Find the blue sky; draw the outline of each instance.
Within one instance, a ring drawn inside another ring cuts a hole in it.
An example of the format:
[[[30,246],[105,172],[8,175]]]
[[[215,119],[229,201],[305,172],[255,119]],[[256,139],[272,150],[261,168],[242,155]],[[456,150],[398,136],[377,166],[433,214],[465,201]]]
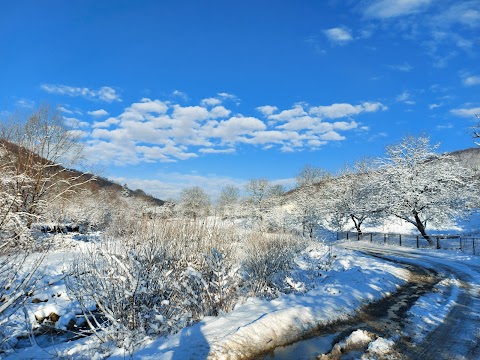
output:
[[[385,145],[397,142],[402,136],[426,133],[446,152],[475,146],[468,132],[480,110],[480,0],[434,0],[306,1],[47,1],[5,1],[0,4],[0,105],[5,116],[18,110],[27,111],[45,102],[59,107],[68,125],[82,136],[88,158],[105,176],[163,198],[174,197],[182,187],[200,185],[215,194],[224,185],[242,186],[248,179],[262,177],[290,186],[296,174],[306,163],[334,171],[365,156],[382,156]]]

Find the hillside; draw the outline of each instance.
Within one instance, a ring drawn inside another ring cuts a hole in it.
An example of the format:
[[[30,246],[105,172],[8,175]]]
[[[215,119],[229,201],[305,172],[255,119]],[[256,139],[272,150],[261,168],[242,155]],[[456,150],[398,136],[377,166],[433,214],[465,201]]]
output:
[[[48,168],[50,172],[61,174],[62,177],[67,178],[77,178],[77,181],[82,184],[76,187],[77,191],[84,189],[88,189],[93,191],[106,190],[115,192],[119,195],[127,191],[129,196],[143,200],[153,205],[160,206],[164,204],[164,201],[145,193],[143,190],[139,189],[133,190],[112,181],[107,178],[88,173],[82,172],[76,169],[65,168],[60,165],[52,165],[52,166]],[[46,160],[15,144],[0,138],[0,146],[2,147],[8,152],[15,155],[15,159],[21,153],[24,158],[26,153],[35,164],[44,164],[48,163]],[[3,158],[9,154],[2,154]]]
[[[463,167],[468,168],[476,169],[480,169],[480,147],[473,147],[467,149],[456,151],[450,153]]]

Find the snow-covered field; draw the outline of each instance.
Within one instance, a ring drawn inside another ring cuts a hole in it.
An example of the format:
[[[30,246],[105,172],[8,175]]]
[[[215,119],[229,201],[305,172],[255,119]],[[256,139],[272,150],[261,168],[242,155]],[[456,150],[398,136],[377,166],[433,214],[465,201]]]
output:
[[[87,359],[123,359],[132,355],[136,359],[149,359],[248,358],[296,341],[309,334],[319,326],[333,323],[353,315],[362,305],[392,294],[408,280],[409,272],[399,265],[371,257],[352,250],[328,246],[318,243],[309,247],[295,259],[295,266],[287,280],[298,292],[284,294],[273,300],[250,298],[229,313],[223,313],[216,317],[209,317],[172,335],[158,338],[147,338],[130,354],[110,343],[100,343],[95,336],[68,341],[66,336],[43,335],[37,338],[35,346],[26,339],[20,340],[14,353],[10,354],[6,359],[37,359],[60,358]],[[91,245],[86,239],[58,234],[63,249],[49,253],[44,262],[42,283],[25,306],[32,327],[37,327],[40,319],[52,320],[52,327],[60,330],[72,329],[70,320],[78,317],[81,312],[77,303],[69,298],[64,279],[65,272],[78,251]],[[404,332],[415,343],[419,343],[444,321],[459,296],[460,280],[452,275],[436,285],[435,291],[419,299],[409,311]],[[414,255],[412,263],[423,264],[425,258],[435,257],[440,262],[447,263],[464,272],[472,266],[479,266],[479,258],[449,251],[419,251],[411,249],[397,249]],[[357,331],[337,346],[352,346],[355,342],[367,344],[369,354],[381,354],[390,351],[395,339],[376,338],[361,330]],[[19,327],[8,330],[19,335],[28,336],[28,329],[21,325],[25,314],[17,313]],[[477,272],[472,275],[478,287],[480,280]],[[58,319],[50,319],[52,314],[59,315]],[[356,243],[349,247],[362,247]],[[373,247],[382,251],[382,246]]]

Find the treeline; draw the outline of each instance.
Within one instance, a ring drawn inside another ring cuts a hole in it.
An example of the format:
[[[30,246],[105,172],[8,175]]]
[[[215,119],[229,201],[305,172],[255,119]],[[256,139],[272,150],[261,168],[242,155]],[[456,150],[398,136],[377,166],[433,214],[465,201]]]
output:
[[[433,227],[446,229],[454,226],[458,220],[466,217],[479,206],[478,172],[476,167],[463,167],[459,157],[437,152],[439,144],[432,144],[427,136],[408,136],[398,143],[387,147],[384,156],[374,159],[364,159],[351,166],[346,166],[336,174],[307,165],[297,174],[296,188],[286,193],[281,185],[273,185],[266,179],[254,179],[249,181],[243,189],[231,186],[222,189],[215,205],[213,206],[207,193],[199,187],[184,189],[178,202],[170,205],[173,213],[194,219],[214,213],[225,219],[240,220],[245,224],[265,230],[274,231],[280,230],[301,232],[302,235],[313,238],[316,232],[321,229],[341,231],[351,228],[361,234],[363,225],[387,224],[396,218],[411,224],[432,245],[427,229]]]

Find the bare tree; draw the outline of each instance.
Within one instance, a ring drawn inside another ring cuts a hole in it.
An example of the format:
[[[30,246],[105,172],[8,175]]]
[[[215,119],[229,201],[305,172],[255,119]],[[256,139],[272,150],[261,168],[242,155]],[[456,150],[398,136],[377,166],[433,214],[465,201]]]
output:
[[[63,118],[57,111],[53,111],[47,106],[42,106],[24,121],[17,115],[10,118],[0,126],[0,139],[4,150],[10,155],[2,158],[1,168],[15,176],[15,181],[10,183],[10,192],[20,198],[11,209],[14,213],[23,213],[26,224],[29,228],[36,217],[42,214],[47,200],[52,201],[72,191],[82,184],[93,180],[92,176],[68,170],[72,166],[80,159],[82,146],[76,133],[69,130],[64,124]]]

